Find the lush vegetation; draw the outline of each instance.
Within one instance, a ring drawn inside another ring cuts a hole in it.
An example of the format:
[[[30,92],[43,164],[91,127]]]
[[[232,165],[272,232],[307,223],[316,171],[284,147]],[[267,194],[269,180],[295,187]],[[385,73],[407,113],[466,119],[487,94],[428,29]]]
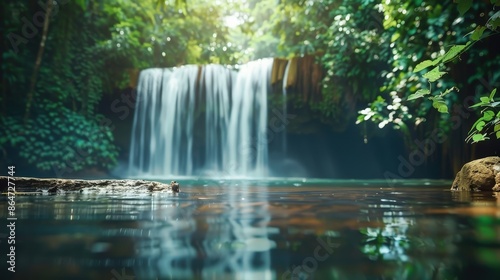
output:
[[[299,110],[305,110],[312,116],[334,128],[357,121],[366,137],[389,125],[400,130],[409,144],[415,133],[428,136],[437,128],[444,134],[456,128],[457,120],[472,104],[482,108],[469,134],[469,139],[475,142],[490,138],[494,141],[500,137],[500,104],[494,93],[499,79],[498,28],[500,17],[498,0],[425,1],[421,0],[362,1],[334,0],[313,1],[309,0],[247,0],[128,1],[122,0],[98,1],[17,1],[9,0],[1,2],[3,39],[1,96],[0,143],[3,160],[17,160],[36,167],[39,171],[78,170],[94,167],[109,169],[115,164],[119,153],[113,135],[113,127],[99,109],[101,99],[127,87],[138,69],[209,63],[236,64],[263,57],[287,57],[315,55],[323,70],[322,99],[305,101],[291,97],[288,104]]]
[[[103,97],[128,86],[137,68],[174,66],[191,63],[237,63],[236,52],[227,40],[229,30],[222,20],[223,16],[221,3],[215,4],[210,1],[191,1],[188,7],[184,1],[149,1],[138,3],[131,1],[48,1],[2,1],[4,39],[3,43],[2,66],[3,75],[1,102],[3,108],[0,123],[0,147],[4,159],[24,163],[50,175],[62,175],[66,173],[95,167],[106,170],[115,166],[119,154],[113,134],[114,127],[106,117],[99,113],[99,104]]]

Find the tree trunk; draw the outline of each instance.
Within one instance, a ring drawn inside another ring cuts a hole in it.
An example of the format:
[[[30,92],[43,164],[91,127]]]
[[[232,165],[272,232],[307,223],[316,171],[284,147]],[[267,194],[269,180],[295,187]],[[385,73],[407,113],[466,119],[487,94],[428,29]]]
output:
[[[32,76],[30,81],[30,85],[29,90],[27,96],[27,101],[25,111],[24,122],[26,123],[29,119],[30,112],[34,94],[36,85],[36,82],[41,63],[44,51],[50,20],[50,18],[53,6],[53,0],[47,0],[46,11],[43,28],[42,35],[38,52],[36,59]]]

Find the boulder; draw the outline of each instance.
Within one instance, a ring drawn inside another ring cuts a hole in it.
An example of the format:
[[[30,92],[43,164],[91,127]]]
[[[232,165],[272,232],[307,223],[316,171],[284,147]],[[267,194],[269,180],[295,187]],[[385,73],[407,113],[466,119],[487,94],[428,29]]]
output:
[[[498,176],[500,171],[500,157],[496,156],[491,156],[466,163],[457,174],[450,190],[469,191],[500,191],[500,177]]]
[[[493,186],[493,191],[500,192],[500,173],[499,171],[496,175],[495,180],[496,183],[494,187]]]
[[[139,193],[162,192],[180,192],[180,188],[178,183],[173,181],[169,184],[151,181],[139,180],[91,180],[69,179],[41,178],[19,177],[14,177],[0,176],[0,192],[6,193],[15,189],[16,194],[52,194],[72,192],[97,193]]]

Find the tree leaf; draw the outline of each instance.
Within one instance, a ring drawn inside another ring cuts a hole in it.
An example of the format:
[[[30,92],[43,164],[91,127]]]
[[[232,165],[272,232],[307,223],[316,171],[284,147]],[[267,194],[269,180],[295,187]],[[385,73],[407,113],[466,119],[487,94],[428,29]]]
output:
[[[474,42],[475,41],[479,40],[486,29],[486,27],[484,26],[477,26],[473,33],[472,32],[471,38]]]
[[[430,91],[427,89],[421,89],[419,90],[413,94],[409,95],[407,99],[408,101],[411,100],[417,99],[422,97],[428,94],[430,94]]]
[[[483,117],[481,118],[485,121],[488,121],[492,120],[495,116],[495,114],[492,110],[488,110],[483,113]]]
[[[415,69],[412,71],[415,73],[420,71],[430,66],[434,66],[435,65],[433,61],[429,60],[426,60],[416,65]]]
[[[472,138],[473,139],[473,143],[480,142],[478,141],[483,141],[490,138],[487,137],[483,134],[474,134]]]
[[[482,121],[482,118],[479,118],[479,119],[475,121],[475,122],[472,126],[468,133],[469,134],[471,134],[474,129],[475,129],[477,124]]]
[[[481,120],[481,121],[478,122],[475,126],[475,127],[477,130],[478,131],[482,131],[482,128],[483,130],[485,124],[486,124],[485,122]]]
[[[412,71],[415,73],[420,71],[430,66],[434,66],[440,63],[443,58],[443,56],[439,56],[439,57],[433,60],[426,60],[416,65],[415,69]]]
[[[444,100],[440,97],[436,97],[434,98],[433,99],[433,107],[437,109],[440,113],[448,113],[448,108]]]
[[[393,42],[397,40],[400,36],[400,33],[394,33],[391,38],[391,42]]]
[[[439,66],[437,66],[430,71],[423,75],[423,77],[429,80],[429,82],[433,82],[437,80],[443,76],[443,75],[447,73],[448,72],[443,72],[439,71]]]
[[[465,45],[456,45],[452,46],[449,51],[445,53],[442,60],[443,60],[443,63],[446,63],[454,59],[459,56],[464,49],[468,46],[470,42],[469,42]]]
[[[482,102],[478,102],[480,103],[477,103],[469,107],[470,108],[474,108],[479,107],[484,105],[484,103]]]
[[[463,15],[469,10],[472,5],[472,0],[457,0],[458,2],[458,9],[461,15]]]
[[[489,103],[490,100],[489,97],[480,97],[480,101],[483,103]]]
[[[500,132],[500,124],[496,124],[494,127],[494,132]]]
[[[492,102],[494,99],[494,97],[496,93],[497,88],[496,90],[496,88],[492,90],[489,97]]]

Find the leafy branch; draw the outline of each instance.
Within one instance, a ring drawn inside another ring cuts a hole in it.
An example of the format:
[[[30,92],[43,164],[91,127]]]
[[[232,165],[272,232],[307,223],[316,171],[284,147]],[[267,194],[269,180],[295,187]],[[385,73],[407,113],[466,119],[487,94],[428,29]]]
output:
[[[452,87],[443,91],[438,94],[432,94],[432,84],[442,78],[447,72],[441,71],[446,63],[452,62],[466,52],[477,42],[490,36],[499,34],[495,31],[500,24],[500,11],[496,11],[488,20],[485,26],[479,25],[470,33],[470,41],[465,44],[458,45],[454,45],[444,54],[433,60],[425,60],[417,64],[413,72],[416,73],[433,66],[433,68],[429,71],[421,76],[429,81],[429,89],[420,89],[414,93],[408,96],[407,100],[414,100],[426,97],[433,102],[433,107],[437,109],[440,113],[448,113],[448,107],[443,97],[454,90],[459,91],[458,87]],[[500,139],[500,101],[495,101],[494,96],[497,89],[493,89],[489,96],[484,96],[479,99],[482,101],[470,107],[488,107],[481,112],[483,115],[473,125],[466,140],[468,142],[472,140],[473,143],[489,139],[488,134],[484,132],[486,127],[493,127],[493,131],[489,134],[495,134],[497,139]],[[457,0],[460,14],[464,14],[472,7],[472,0]],[[491,0],[493,7],[500,6],[500,0]],[[483,34],[488,30],[488,34]]]
[[[485,107],[481,112],[482,116],[475,122],[470,130],[466,139],[467,142],[472,141],[474,143],[485,140],[490,139],[489,135],[495,134],[496,139],[500,139],[500,101],[495,101],[494,98],[497,89],[495,88],[490,93],[489,97],[485,96],[480,98],[480,102],[471,106],[471,108],[480,107]],[[486,132],[488,128],[493,128],[491,132]],[[495,114],[495,110],[497,111]]]

